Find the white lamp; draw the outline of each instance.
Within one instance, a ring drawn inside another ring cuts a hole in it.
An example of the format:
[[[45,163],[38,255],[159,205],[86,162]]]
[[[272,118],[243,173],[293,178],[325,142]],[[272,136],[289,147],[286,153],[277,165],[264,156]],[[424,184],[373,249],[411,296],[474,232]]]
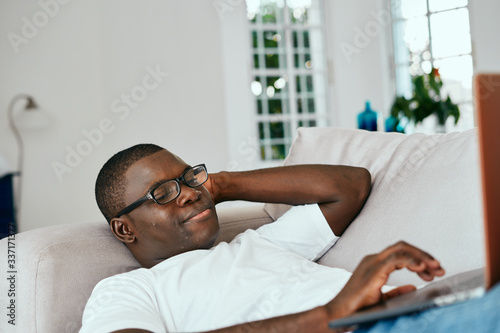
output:
[[[24,144],[19,129],[37,129],[45,127],[50,124],[50,117],[38,107],[32,96],[25,94],[20,94],[13,97],[8,108],[8,114],[9,126],[15,137],[18,147],[18,155],[17,170],[14,174],[18,176],[21,176],[23,171],[24,149]],[[17,216],[21,195],[20,195],[22,187],[21,184],[22,177],[18,178],[18,187],[17,200],[14,200],[15,204],[15,208],[16,220],[19,221]],[[22,100],[27,101],[23,109],[15,111],[15,105]]]

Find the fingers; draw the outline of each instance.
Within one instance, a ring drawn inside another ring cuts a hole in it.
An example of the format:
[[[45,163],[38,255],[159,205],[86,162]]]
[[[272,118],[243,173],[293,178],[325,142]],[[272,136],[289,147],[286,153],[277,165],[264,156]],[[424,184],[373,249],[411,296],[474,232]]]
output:
[[[405,267],[411,271],[416,272],[424,281],[431,281],[436,276],[442,276],[445,272],[438,261],[429,254],[405,242],[401,241],[392,246],[389,247],[376,256],[380,264],[380,268],[386,273],[388,274],[395,270],[400,269]]]
[[[400,242],[389,247],[378,254],[366,256],[361,262],[353,273],[348,282],[337,296],[335,300],[342,300],[341,304],[353,312],[358,309],[378,303],[382,299],[387,299],[415,290],[415,286],[403,286],[395,289],[385,294],[380,293],[382,286],[386,284],[390,274],[395,270],[405,268],[417,273],[424,281],[431,281],[434,277],[443,275],[444,271],[441,267],[440,263],[429,254],[411,245],[404,242]]]
[[[394,289],[382,295],[382,299],[385,300],[387,300],[391,298],[405,294],[412,291],[416,290],[416,287],[413,285],[405,285]]]

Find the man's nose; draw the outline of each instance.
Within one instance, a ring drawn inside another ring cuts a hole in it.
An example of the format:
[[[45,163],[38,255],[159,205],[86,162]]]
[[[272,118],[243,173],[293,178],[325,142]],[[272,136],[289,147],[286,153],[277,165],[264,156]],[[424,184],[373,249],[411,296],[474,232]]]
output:
[[[177,199],[177,204],[182,207],[188,204],[195,202],[200,199],[201,195],[201,191],[197,190],[196,188],[192,188],[188,186],[183,183],[180,183],[180,193]]]

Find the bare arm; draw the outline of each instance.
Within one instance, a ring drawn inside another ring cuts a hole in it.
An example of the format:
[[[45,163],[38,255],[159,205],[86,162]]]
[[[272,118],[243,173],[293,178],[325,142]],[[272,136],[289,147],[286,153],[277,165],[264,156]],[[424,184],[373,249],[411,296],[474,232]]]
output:
[[[241,172],[223,172],[211,174],[206,186],[212,194],[215,203],[233,200],[242,200],[258,202],[281,203],[295,205],[317,203],[331,228],[336,235],[340,236],[359,212],[367,198],[371,187],[371,175],[365,168],[331,165],[296,165]]]
[[[260,321],[246,323],[229,327],[206,332],[207,333],[239,333],[243,332],[254,333],[263,333],[272,332],[276,333],[307,332],[333,332],[327,328],[328,318],[328,313],[324,307],[319,307],[311,310],[296,314],[289,315],[272,318]],[[115,333],[146,333],[150,331],[140,330],[142,329],[125,329],[123,330],[115,331]]]
[[[321,332],[325,331],[325,323],[327,323],[327,313],[323,308],[319,307],[308,311],[296,314],[277,317],[255,322],[246,323],[212,331],[205,333],[239,333],[243,332],[262,333],[273,332],[277,333],[284,332]],[[137,329],[127,329],[123,330],[115,331],[115,333],[144,333],[148,331]],[[329,330],[330,333],[333,331]]]

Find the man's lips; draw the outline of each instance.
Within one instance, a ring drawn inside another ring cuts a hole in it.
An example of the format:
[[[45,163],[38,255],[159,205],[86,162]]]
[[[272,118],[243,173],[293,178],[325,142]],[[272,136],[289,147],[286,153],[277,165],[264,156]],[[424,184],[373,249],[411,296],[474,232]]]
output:
[[[184,223],[194,221],[199,220],[204,218],[210,214],[210,208],[207,208],[201,211],[195,212],[192,215],[186,219]]]

